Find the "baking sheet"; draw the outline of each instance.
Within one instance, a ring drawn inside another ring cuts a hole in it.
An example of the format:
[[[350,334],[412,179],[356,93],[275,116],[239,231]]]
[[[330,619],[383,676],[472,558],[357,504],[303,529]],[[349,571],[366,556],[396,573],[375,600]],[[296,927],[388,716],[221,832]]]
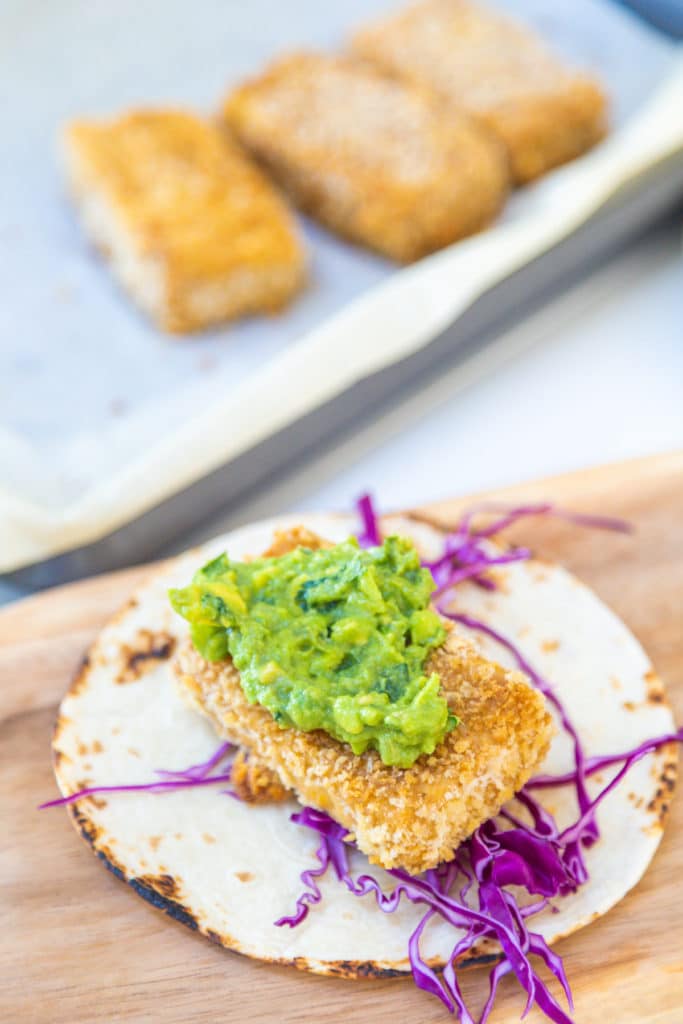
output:
[[[11,153],[0,193],[0,269],[5,286],[0,312],[0,570],[11,569],[101,537],[383,366],[392,364],[428,342],[492,284],[568,234],[622,184],[683,144],[683,73],[680,51],[616,8],[596,2],[544,4],[530,0],[504,5],[523,12],[571,58],[600,72],[613,94],[615,133],[593,153],[514,196],[498,226],[402,271],[307,224],[305,230],[313,258],[313,284],[283,317],[255,319],[182,342],[157,333],[127,302],[86,246],[62,193],[53,145],[60,124],[71,115],[115,112],[129,104],[172,102],[213,110],[228,83],[256,69],[273,54],[295,45],[334,46],[355,23],[395,4],[354,0],[338,11],[304,0],[282,5],[270,0],[242,3],[123,2],[99,6],[76,0],[48,7],[24,0],[9,7],[0,45],[0,71],[7,94],[19,99],[6,108],[5,152]]]

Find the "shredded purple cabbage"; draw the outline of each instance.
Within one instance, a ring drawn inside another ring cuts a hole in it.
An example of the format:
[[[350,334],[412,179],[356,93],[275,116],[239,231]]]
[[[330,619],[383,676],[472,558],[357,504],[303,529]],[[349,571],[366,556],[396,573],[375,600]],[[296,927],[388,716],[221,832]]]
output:
[[[381,539],[378,522],[378,518],[375,512],[372,500],[370,494],[365,494],[358,499],[357,506],[357,510],[361,518],[363,525],[363,529],[357,533],[357,538],[361,547],[369,547],[376,546],[381,544]]]
[[[528,516],[553,516],[583,527],[630,532],[631,526],[621,519],[573,513],[546,502],[514,507],[490,503],[468,509],[456,529],[445,537],[443,551],[437,559],[423,563],[432,571],[437,587],[435,598],[439,612],[470,630],[479,631],[505,648],[554,708],[573,745],[574,769],[560,775],[543,774],[531,779],[516,796],[523,816],[505,806],[497,817],[482,824],[455,852],[452,860],[416,877],[399,868],[387,872],[397,883],[386,892],[371,874],[352,875],[347,852],[356,845],[348,841],[348,831],[323,812],[307,807],[291,815],[292,821],[318,834],[317,866],[301,873],[304,890],[296,901],[293,913],[274,922],[278,926],[296,927],[323,897],[318,882],[331,868],[336,878],[356,897],[372,896],[381,912],[394,913],[403,899],[426,909],[408,941],[408,953],[415,985],[440,999],[450,1012],[459,1014],[460,1024],[487,1024],[501,979],[514,973],[527,997],[524,1017],[535,1004],[554,1024],[572,1024],[571,1018],[536,971],[535,962],[542,962],[563,989],[569,1010],[573,1009],[571,991],[561,958],[549,948],[542,936],[529,930],[528,923],[544,909],[558,910],[551,901],[575,891],[589,877],[581,851],[600,837],[594,811],[638,760],[669,742],[683,742],[683,730],[647,740],[629,752],[586,758],[578,733],[552,686],[529,664],[515,644],[485,622],[451,610],[446,602],[453,589],[465,579],[492,591],[497,586],[491,568],[531,558],[531,551],[520,547],[494,554],[485,541]],[[231,754],[231,745],[225,742],[207,761],[179,770],[159,770],[155,781],[140,785],[94,786],[40,805],[44,808],[66,804],[97,793],[141,791],[160,793],[230,781],[230,766],[212,774]],[[489,972],[489,995],[476,1019],[466,1004],[458,980],[458,966],[483,938],[496,940],[503,953]],[[420,942],[428,923],[438,916],[454,927],[454,946],[440,974],[421,957]],[[553,817],[533,795],[535,790],[556,786],[572,786],[579,806],[577,820],[561,832]],[[358,534],[359,543],[366,547],[381,544],[379,518],[368,494],[357,502],[363,528]],[[622,765],[610,782],[591,798],[586,787],[587,778],[614,765]],[[510,890],[512,885],[539,899],[521,905]],[[476,530],[473,522],[480,514],[498,517]]]
[[[620,764],[631,757],[639,759],[646,754],[653,752],[668,743],[681,742],[682,729],[677,732],[646,740],[627,755],[621,754],[604,755],[587,758],[584,764],[584,773],[587,778],[615,764]],[[560,775],[537,775],[525,785],[525,790],[549,788],[576,782],[576,771],[571,771]]]
[[[154,773],[160,778],[150,783],[87,787],[71,794],[39,805],[39,809],[71,804],[80,799],[103,793],[132,792],[144,792],[157,793],[172,792],[187,788],[230,782],[231,778],[230,767],[212,776],[211,772],[232,753],[235,745],[225,742],[206,761],[180,770],[158,770]]]
[[[386,893],[371,874],[353,877],[348,866],[346,831],[326,815],[308,808],[291,819],[317,832],[321,841],[316,855],[321,868],[301,875],[307,890],[298,898],[294,915],[277,920],[276,925],[297,926],[322,896],[317,882],[331,864],[338,879],[356,896],[374,895],[380,911],[394,913],[402,897],[427,908],[408,942],[409,959],[416,985],[439,998],[451,1013],[458,1012],[462,1024],[487,1024],[499,983],[506,974],[514,974],[528,997],[523,1016],[535,1005],[555,1024],[572,1024],[571,1019],[537,973],[533,961],[540,960],[560,984],[571,1012],[571,992],[561,958],[549,948],[542,936],[529,930],[528,921],[555,900],[574,891],[589,878],[582,851],[600,836],[594,811],[638,760],[667,742],[683,740],[683,730],[647,741],[625,754],[586,758],[578,733],[552,686],[530,665],[514,643],[486,623],[450,609],[446,600],[456,586],[467,578],[488,589],[495,589],[492,567],[531,558],[528,548],[516,548],[493,554],[485,541],[525,517],[553,516],[584,527],[630,532],[631,526],[621,519],[572,513],[548,503],[512,507],[495,504],[481,505],[468,510],[455,530],[446,536],[440,557],[425,563],[436,579],[436,606],[443,615],[469,629],[479,631],[504,647],[555,709],[562,726],[572,740],[575,769],[561,776],[544,775],[530,781],[516,797],[527,815],[522,818],[507,808],[481,826],[458,848],[452,861],[415,878],[402,870],[388,871],[398,884]],[[483,937],[498,941],[503,955],[490,972],[489,995],[476,1022],[466,1005],[458,981],[457,966]],[[452,925],[459,935],[440,976],[420,955],[420,940],[428,922],[438,915]],[[555,785],[571,785],[576,793],[578,820],[561,832],[552,815],[536,800],[532,790]],[[369,495],[362,497],[358,508],[363,524],[360,543],[381,543],[379,520]],[[621,770],[593,797],[587,792],[587,776],[618,763]],[[514,885],[541,899],[521,906],[510,889]],[[474,519],[481,514],[496,514],[494,521],[475,530]]]
[[[457,530],[471,536],[482,538],[492,537],[522,519],[537,516],[548,516],[564,520],[572,524],[584,527],[602,529],[624,533],[633,533],[633,525],[624,519],[591,514],[576,513],[549,502],[542,502],[516,506],[498,502],[482,502],[469,508],[464,515]],[[475,517],[483,514],[503,514],[485,527],[474,530],[472,524]]]
[[[274,923],[294,927],[306,917],[310,905],[320,903],[321,895],[317,881],[331,864],[337,878],[355,896],[374,896],[378,908],[385,913],[394,913],[403,898],[428,908],[409,940],[409,956],[416,984],[438,997],[451,1012],[460,1011],[461,1020],[474,1023],[459,988],[455,963],[466,955],[476,941],[484,937],[496,939],[501,945],[507,962],[507,971],[498,970],[496,978],[510,970],[515,973],[528,995],[529,1005],[537,1004],[550,1019],[561,1024],[572,1024],[532,965],[530,957],[539,957],[559,980],[571,1005],[571,993],[560,959],[549,948],[541,936],[528,932],[525,921],[547,905],[545,898],[526,908],[519,907],[511,894],[502,885],[529,885],[529,892],[557,892],[552,873],[564,874],[537,839],[536,865],[528,849],[534,839],[524,835],[517,837],[487,821],[459,851],[455,860],[421,876],[412,876],[400,868],[388,871],[398,884],[386,893],[371,874],[353,875],[349,869],[347,831],[322,812],[306,808],[291,819],[315,831],[321,840],[317,853],[320,868],[302,873],[302,880],[308,888],[297,900],[295,913]],[[419,946],[420,937],[429,920],[438,914],[460,933],[449,959],[449,966],[440,977],[421,957]],[[478,906],[466,899],[476,879]],[[462,884],[456,896],[451,891],[459,879]],[[525,852],[520,858],[517,847]]]

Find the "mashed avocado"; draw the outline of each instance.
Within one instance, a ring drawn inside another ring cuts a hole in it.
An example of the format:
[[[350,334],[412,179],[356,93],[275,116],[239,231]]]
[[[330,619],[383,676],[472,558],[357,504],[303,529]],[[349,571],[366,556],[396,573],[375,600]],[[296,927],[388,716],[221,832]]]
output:
[[[201,568],[188,587],[170,592],[172,607],[190,622],[193,644],[205,658],[214,662],[230,655],[240,672],[242,687],[249,701],[266,707],[280,725],[306,731],[320,729],[350,745],[356,755],[374,747],[385,764],[408,767],[423,753],[430,753],[456,723],[439,691],[439,675],[423,671],[427,657],[446,637],[440,617],[427,606],[435,586],[430,571],[421,568],[417,552],[408,540],[393,536],[377,547],[362,551],[354,538],[327,549],[313,550],[303,547],[278,557],[256,559],[248,563],[232,562],[225,553]]]

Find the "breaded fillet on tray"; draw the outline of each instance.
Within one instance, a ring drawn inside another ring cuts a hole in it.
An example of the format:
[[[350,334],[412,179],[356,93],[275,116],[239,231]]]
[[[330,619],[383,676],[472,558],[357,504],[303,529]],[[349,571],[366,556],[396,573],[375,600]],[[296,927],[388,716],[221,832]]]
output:
[[[463,115],[454,116],[426,91],[391,79],[357,60],[301,52],[277,61],[259,77],[245,83],[228,97],[223,113],[231,129],[287,190],[299,206],[338,233],[399,261],[411,261],[485,227],[499,211],[507,194],[508,174],[504,150],[490,132]]]
[[[305,283],[305,259],[292,218],[283,200],[247,155],[216,126],[194,115],[174,110],[135,111],[108,122],[76,121],[67,128],[64,148],[68,181],[89,238],[107,255],[115,275],[139,305],[169,332],[187,332],[245,314],[276,310],[284,305]]]
[[[391,73],[435,91],[456,115],[465,110],[495,132],[508,149],[513,178],[518,183],[528,182],[554,167],[580,155],[602,138],[606,130],[606,97],[597,80],[566,68],[534,33],[501,14],[463,0],[422,0],[396,14],[387,16],[357,33],[351,43],[355,53]]]
[[[406,770],[385,765],[374,750],[359,756],[323,731],[304,732],[279,726],[268,710],[247,700],[233,661],[207,662],[189,641],[180,651],[176,670],[184,698],[207,717],[221,735],[245,748],[253,777],[251,786],[243,760],[238,771],[239,794],[258,801],[283,798],[277,783],[295,792],[303,803],[325,811],[354,834],[357,844],[373,863],[420,872],[452,857],[455,849],[480,823],[495,814],[535,771],[547,753],[553,731],[552,719],[539,692],[531,687],[521,673],[506,670],[479,655],[467,641],[450,632],[444,645],[431,655],[428,671],[438,672],[449,709],[461,720],[457,728],[448,733],[432,755],[424,755]],[[280,555],[304,543],[309,548],[324,543],[314,535],[296,530],[280,534],[266,555]]]

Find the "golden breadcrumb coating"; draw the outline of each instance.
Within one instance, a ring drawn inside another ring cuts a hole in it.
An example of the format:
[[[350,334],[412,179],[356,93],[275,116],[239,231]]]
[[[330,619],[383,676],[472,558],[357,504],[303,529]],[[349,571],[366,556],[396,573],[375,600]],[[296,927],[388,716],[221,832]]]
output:
[[[356,33],[351,45],[355,53],[391,73],[434,90],[454,110],[464,110],[478,118],[500,137],[509,152],[513,178],[518,183],[528,182],[552,168],[580,155],[602,138],[606,131],[606,96],[597,80],[566,68],[533,32],[502,15],[462,0],[423,0]]]
[[[248,702],[241,687],[239,673],[231,661],[207,663],[188,640],[179,653],[175,669],[184,698],[209,718],[221,735],[247,749],[251,757],[268,769],[305,804],[324,810],[349,830],[372,863],[419,872],[451,858],[458,845],[483,821],[495,814],[531,776],[546,754],[554,728],[542,695],[532,688],[521,673],[509,671],[479,655],[471,645],[450,628],[446,643],[430,657],[427,672],[438,671],[449,707],[462,722],[448,734],[432,755],[423,755],[408,770],[385,765],[374,750],[355,756],[350,748],[321,731],[307,732],[281,728],[265,708]],[[275,547],[283,554],[287,533],[277,536]],[[301,533],[290,533],[290,549],[300,543]]]
[[[279,308],[303,285],[305,270],[303,251],[288,208],[264,175],[218,125],[191,114],[174,110],[144,110],[131,112],[109,122],[76,121],[66,128],[65,153],[70,183],[83,215],[86,230],[111,259],[114,271],[142,306],[170,331],[188,331],[241,314]]]
[[[509,176],[504,151],[492,134],[464,116],[453,116],[428,92],[391,79],[358,60],[299,52],[276,62],[259,77],[245,83],[229,96],[224,107],[225,119],[239,139],[257,156],[302,208],[340,234],[400,261],[410,261],[483,228],[496,216],[506,197]]]
[[[232,788],[241,801],[252,803],[261,803],[280,802],[290,797],[291,793],[282,785],[277,774],[253,757],[246,750],[240,749],[234,758],[231,767],[230,780]]]
[[[332,543],[324,539],[304,526],[297,525],[291,528],[274,531],[273,540],[270,546],[262,553],[261,557],[276,557],[286,554],[299,547],[304,547],[314,550],[332,547]]]

